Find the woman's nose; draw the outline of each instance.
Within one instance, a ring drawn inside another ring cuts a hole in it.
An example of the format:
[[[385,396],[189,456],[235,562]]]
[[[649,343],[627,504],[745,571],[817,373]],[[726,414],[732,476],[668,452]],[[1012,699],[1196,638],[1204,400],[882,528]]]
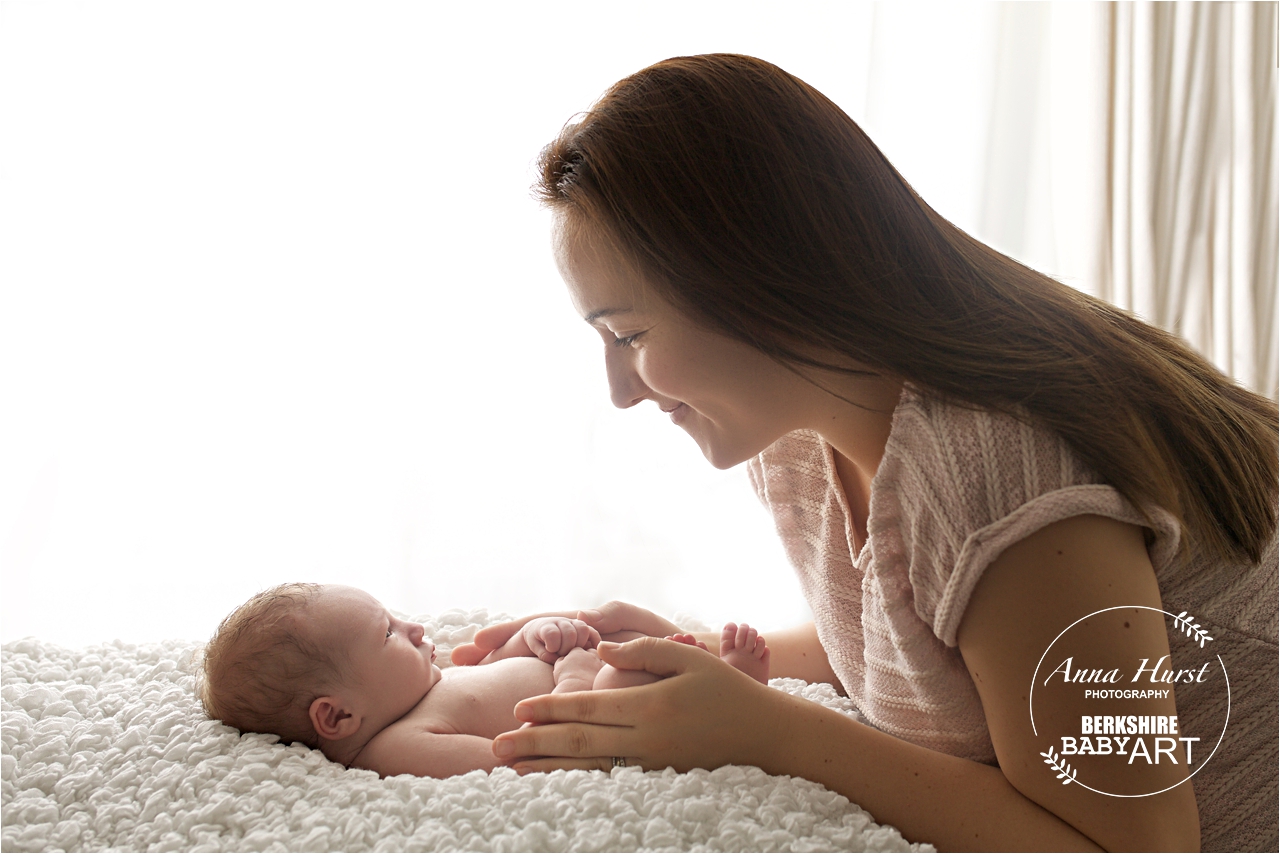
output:
[[[605,361],[611,400],[614,405],[621,409],[629,408],[646,399],[649,390],[632,366],[629,358],[623,353],[607,352]]]

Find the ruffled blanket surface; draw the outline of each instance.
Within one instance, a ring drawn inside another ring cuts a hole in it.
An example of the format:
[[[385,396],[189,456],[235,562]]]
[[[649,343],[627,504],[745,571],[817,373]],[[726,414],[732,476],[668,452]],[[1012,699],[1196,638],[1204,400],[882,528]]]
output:
[[[917,851],[932,847],[908,844],[894,828],[877,825],[868,813],[818,784],[740,766],[681,774],[626,768],[609,773],[577,771],[519,776],[507,768],[438,780],[405,776],[386,779],[330,762],[317,750],[279,744],[274,736],[244,735],[206,717],[196,697],[190,663],[200,644],[182,640],[136,646],[119,642],[73,650],[28,638],[2,646],[2,847],[4,851],[94,850],[219,851]],[[420,619],[447,661],[447,651],[496,619],[484,611],[453,611]],[[856,717],[856,710],[828,686],[777,678],[772,686]]]

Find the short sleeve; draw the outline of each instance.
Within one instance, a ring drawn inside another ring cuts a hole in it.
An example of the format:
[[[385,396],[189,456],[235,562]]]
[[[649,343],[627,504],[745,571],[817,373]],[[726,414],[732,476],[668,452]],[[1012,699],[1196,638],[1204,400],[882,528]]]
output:
[[[906,562],[917,614],[947,646],[956,647],[956,634],[971,595],[987,566],[1012,544],[1059,520],[1079,515],[1098,515],[1151,528],[1151,524],[1114,488],[1102,482],[1057,434],[1004,414],[963,408],[925,397],[908,387],[895,413],[891,434],[873,485],[869,532],[884,560]],[[1150,512],[1155,528],[1149,551],[1157,574],[1175,558],[1181,531],[1172,515],[1156,507]]]

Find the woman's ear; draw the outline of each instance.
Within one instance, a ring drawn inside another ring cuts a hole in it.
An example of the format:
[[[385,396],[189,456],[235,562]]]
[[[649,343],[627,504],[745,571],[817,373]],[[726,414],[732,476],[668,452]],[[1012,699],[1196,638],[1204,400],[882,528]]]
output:
[[[335,696],[323,696],[314,700],[309,707],[309,716],[316,733],[325,741],[339,741],[357,732],[361,723],[361,716],[346,708],[340,698]]]

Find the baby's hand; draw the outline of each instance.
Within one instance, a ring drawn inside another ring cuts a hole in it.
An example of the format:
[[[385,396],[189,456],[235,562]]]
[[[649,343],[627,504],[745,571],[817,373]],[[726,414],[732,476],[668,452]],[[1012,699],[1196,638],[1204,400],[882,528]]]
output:
[[[562,617],[541,617],[528,622],[521,628],[521,636],[532,653],[543,661],[552,663],[575,648],[592,649],[600,642],[600,636],[597,630],[581,620]]]

